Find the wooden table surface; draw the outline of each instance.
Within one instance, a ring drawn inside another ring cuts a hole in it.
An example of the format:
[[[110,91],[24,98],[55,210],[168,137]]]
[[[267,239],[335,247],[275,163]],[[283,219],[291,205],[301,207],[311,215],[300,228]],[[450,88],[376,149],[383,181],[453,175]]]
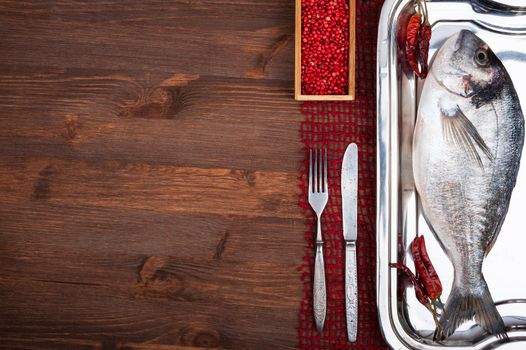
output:
[[[303,293],[298,269],[304,253],[304,214],[297,204],[297,168],[302,156],[298,129],[302,119],[298,103],[293,100],[294,42],[294,0],[290,0],[48,1],[0,0],[0,262],[0,349],[101,349],[172,350],[205,348],[244,349],[292,349],[297,343],[297,315]]]

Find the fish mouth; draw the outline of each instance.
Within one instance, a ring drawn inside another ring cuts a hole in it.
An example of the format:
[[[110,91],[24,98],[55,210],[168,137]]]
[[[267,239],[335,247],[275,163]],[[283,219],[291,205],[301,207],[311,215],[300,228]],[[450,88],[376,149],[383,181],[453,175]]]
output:
[[[440,79],[431,71],[431,76],[438,84],[441,87],[450,93],[457,96],[464,98],[470,98],[476,95],[477,93],[476,87],[479,85],[472,81],[471,75],[467,74],[463,76],[463,90],[459,92],[453,90],[447,86],[446,86],[444,82]]]
[[[499,69],[491,68],[491,79],[487,84],[483,84],[474,80],[470,74],[463,75],[462,80],[462,91],[458,92],[453,90],[444,84],[444,82],[437,77],[432,70],[430,76],[443,88],[450,93],[457,96],[467,99],[473,99],[473,103],[478,107],[496,96],[502,88],[503,82],[503,76]]]
[[[459,93],[462,97],[467,98],[472,97],[475,93],[474,87],[475,85],[472,80],[472,76],[469,74],[467,74],[463,76],[463,92]]]

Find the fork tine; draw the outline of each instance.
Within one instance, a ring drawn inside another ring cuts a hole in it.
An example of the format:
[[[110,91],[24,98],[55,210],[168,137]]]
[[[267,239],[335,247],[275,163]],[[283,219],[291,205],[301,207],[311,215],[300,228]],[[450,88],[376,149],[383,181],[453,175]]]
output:
[[[325,188],[325,183],[323,177],[323,168],[324,170],[323,161],[323,148],[320,148],[320,192],[323,192]]]
[[[324,176],[324,157],[323,148],[320,148],[320,192],[324,192],[325,185]]]
[[[323,180],[323,174],[322,170],[323,162],[323,156],[320,148],[319,150],[318,148],[318,155],[319,169],[318,176],[319,184],[319,188],[318,192],[322,192]]]
[[[318,151],[319,150],[315,149],[314,154],[314,166],[313,177],[313,184],[314,188],[313,192],[318,192],[319,187],[318,180]]]
[[[309,193],[312,193],[313,173],[313,169],[312,164],[313,160],[312,155],[312,149],[310,149],[309,152],[309,175],[308,182],[309,180],[308,187]]]
[[[323,192],[324,187],[323,176],[323,152],[321,147],[319,150],[319,174],[320,188],[319,193]]]
[[[328,178],[327,180],[328,171],[327,148],[325,148],[324,151],[325,151],[324,158],[324,192],[327,192],[328,190]]]

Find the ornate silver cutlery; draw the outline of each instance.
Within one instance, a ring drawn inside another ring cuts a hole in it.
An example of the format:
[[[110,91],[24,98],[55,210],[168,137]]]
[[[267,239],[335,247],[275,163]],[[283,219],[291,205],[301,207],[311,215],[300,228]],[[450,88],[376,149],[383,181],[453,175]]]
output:
[[[345,299],[348,341],[355,342],[357,335],[358,311],[357,274],[356,244],[357,236],[357,203],[358,185],[358,149],[356,143],[351,143],[347,148],[345,152],[342,165],[341,180],[342,209],[343,231],[343,237],[345,241]]]
[[[323,241],[321,225],[321,217],[328,200],[328,188],[327,175],[328,171],[327,164],[327,150],[314,150],[310,149],[309,172],[308,199],[310,205],[317,216],[317,225],[316,246],[314,270],[313,293],[313,304],[314,316],[316,327],[319,332],[323,330],[326,314],[326,284],[323,249]]]

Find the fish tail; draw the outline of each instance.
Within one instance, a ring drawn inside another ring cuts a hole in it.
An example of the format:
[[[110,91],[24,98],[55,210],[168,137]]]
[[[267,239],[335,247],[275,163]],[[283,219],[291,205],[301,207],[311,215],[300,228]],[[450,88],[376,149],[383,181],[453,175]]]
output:
[[[467,294],[455,286],[453,288],[445,306],[445,311],[440,320],[440,327],[437,328],[435,335],[435,340],[443,340],[450,336],[463,322],[473,319],[488,333],[497,336],[500,340],[509,341],[505,325],[500,315],[497,310],[486,283],[482,276],[482,288],[477,288],[477,294]]]

